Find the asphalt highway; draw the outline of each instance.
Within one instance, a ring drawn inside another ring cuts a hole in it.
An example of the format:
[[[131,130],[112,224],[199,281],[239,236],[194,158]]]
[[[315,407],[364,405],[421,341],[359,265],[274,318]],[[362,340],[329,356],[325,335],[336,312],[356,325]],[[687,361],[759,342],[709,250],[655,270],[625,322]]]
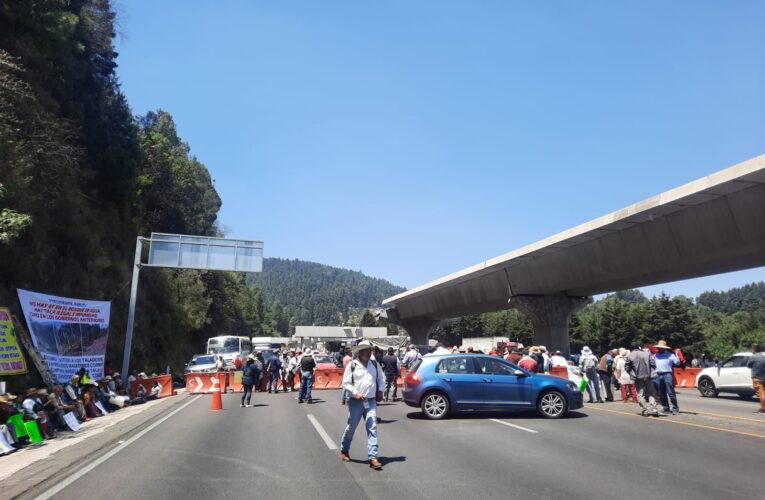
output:
[[[84,474],[78,478],[71,471],[51,479],[45,489],[34,491],[34,496],[47,492],[50,498],[80,500],[84,498],[137,499],[287,498],[294,499],[402,499],[425,498],[453,499],[492,498],[643,499],[647,498],[742,499],[764,498],[765,486],[765,418],[753,414],[757,403],[736,398],[702,399],[695,390],[685,390],[680,394],[681,415],[647,419],[637,415],[636,405],[619,402],[589,405],[565,419],[550,421],[529,413],[468,414],[436,422],[424,420],[417,410],[400,403],[381,405],[379,433],[382,471],[370,470],[366,463],[366,443],[363,425],[358,428],[351,452],[352,463],[341,463],[337,447],[345,424],[346,410],[339,403],[339,391],[315,391],[319,399],[313,405],[298,405],[292,393],[253,395],[254,408],[240,408],[237,394],[223,395],[224,412],[210,413],[210,396],[178,396],[185,400],[151,425],[124,437],[98,456],[83,461]]]

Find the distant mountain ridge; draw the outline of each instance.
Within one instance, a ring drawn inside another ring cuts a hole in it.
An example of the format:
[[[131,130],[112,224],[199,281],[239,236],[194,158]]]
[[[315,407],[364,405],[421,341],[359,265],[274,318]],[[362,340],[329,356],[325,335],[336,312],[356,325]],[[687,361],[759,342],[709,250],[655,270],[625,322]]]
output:
[[[248,277],[248,284],[257,284],[261,289],[266,302],[278,301],[282,304],[295,324],[312,325],[335,325],[344,323],[354,309],[379,306],[384,298],[403,292],[405,288],[394,285],[387,280],[371,277],[360,272],[297,259],[265,258],[262,273]]]

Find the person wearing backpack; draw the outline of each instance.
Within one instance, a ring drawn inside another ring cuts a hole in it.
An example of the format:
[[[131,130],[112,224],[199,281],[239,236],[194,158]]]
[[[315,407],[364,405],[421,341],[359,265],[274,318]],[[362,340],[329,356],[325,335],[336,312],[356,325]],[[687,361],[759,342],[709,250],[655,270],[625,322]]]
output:
[[[601,396],[600,385],[600,379],[598,373],[598,359],[592,352],[588,346],[584,346],[581,352],[579,363],[580,371],[586,376],[588,381],[587,386],[587,390],[589,398],[589,403],[594,403],[593,398],[592,389],[594,388],[595,394],[597,399],[597,403],[602,403],[604,402]]]
[[[278,394],[278,386],[280,378],[280,372],[282,364],[278,353],[272,356],[269,360],[267,364],[268,378],[267,386],[267,390],[269,394],[272,392],[272,385],[275,394]]]
[[[251,400],[253,387],[257,379],[257,370],[255,366],[255,356],[251,355],[248,358],[243,370],[242,385],[243,383],[243,392],[240,407],[251,407]]]
[[[371,359],[372,345],[368,340],[364,340],[352,349],[357,357],[346,367],[343,378],[343,388],[349,392],[351,396],[347,403],[348,409],[348,418],[346,427],[341,440],[341,461],[350,462],[349,452],[354,433],[360,421],[364,419],[367,436],[368,459],[370,468],[377,470],[383,469],[378,459],[377,418],[377,403],[382,400],[382,387],[386,384],[382,368],[376,361]]]

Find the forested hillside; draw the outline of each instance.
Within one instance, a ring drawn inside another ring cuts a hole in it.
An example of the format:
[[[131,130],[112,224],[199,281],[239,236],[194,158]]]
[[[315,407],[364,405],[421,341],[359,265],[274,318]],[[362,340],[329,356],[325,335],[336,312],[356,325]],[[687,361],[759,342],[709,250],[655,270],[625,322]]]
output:
[[[178,136],[171,114],[161,111],[134,117],[116,76],[117,56],[113,48],[114,16],[109,0],[56,1],[52,0],[23,0],[0,3],[0,238],[0,304],[17,309],[16,287],[67,296],[113,301],[107,358],[115,365],[122,359],[129,282],[136,236],[154,231],[208,235],[219,235],[216,221],[221,202],[205,165],[192,155],[190,146]],[[272,316],[257,299],[257,288],[248,287],[242,274],[147,269],[142,273],[133,352],[133,366],[148,370],[171,365],[179,369],[210,333],[258,331],[286,327],[284,317]]]
[[[259,285],[267,302],[278,301],[283,305],[293,324],[312,325],[333,325],[346,323],[352,309],[379,306],[383,299],[402,292],[404,288],[398,287],[384,280],[367,276],[360,272],[305,261],[274,258],[266,258],[264,262],[264,268],[261,274],[249,276],[248,282]]]

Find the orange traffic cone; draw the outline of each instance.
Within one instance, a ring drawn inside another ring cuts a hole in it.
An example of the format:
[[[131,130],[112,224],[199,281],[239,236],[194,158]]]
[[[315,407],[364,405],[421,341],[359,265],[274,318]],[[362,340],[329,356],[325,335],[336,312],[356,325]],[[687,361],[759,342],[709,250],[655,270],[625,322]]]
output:
[[[211,407],[211,411],[219,411],[223,410],[221,393],[219,388],[218,390],[214,392],[212,396]]]

